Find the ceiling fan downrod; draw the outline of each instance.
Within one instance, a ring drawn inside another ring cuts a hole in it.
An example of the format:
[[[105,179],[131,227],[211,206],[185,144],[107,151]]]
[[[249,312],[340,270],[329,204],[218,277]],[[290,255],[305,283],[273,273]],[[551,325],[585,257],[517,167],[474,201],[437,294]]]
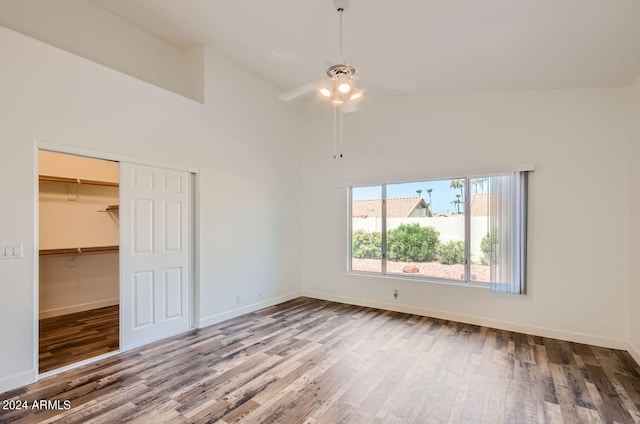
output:
[[[333,111],[334,159],[338,157],[343,158],[342,148],[343,140],[343,101],[334,99],[333,102]],[[337,93],[337,84],[343,77],[350,81],[356,74],[355,68],[345,63],[331,66],[327,70],[327,74],[334,83],[334,93]],[[333,0],[334,5],[338,13],[339,19],[339,56],[342,62],[344,62],[343,35],[343,13],[350,5],[349,0]]]
[[[339,16],[339,53],[341,58],[344,57],[343,48],[343,12],[348,9],[349,5],[350,5],[349,0],[334,0],[334,6],[335,6]]]

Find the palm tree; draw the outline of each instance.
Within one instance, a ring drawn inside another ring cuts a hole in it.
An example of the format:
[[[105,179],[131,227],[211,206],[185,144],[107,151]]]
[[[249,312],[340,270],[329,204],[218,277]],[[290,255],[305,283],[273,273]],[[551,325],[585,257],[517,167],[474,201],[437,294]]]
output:
[[[475,180],[475,184],[480,186],[480,192],[483,193],[484,193],[484,186],[485,182],[489,182],[487,178],[478,178],[476,179]]]
[[[461,196],[462,195],[456,194],[456,201],[455,199],[452,203],[455,205],[456,209],[456,214],[460,214],[460,207],[462,203]]]
[[[432,188],[428,188],[430,189],[426,189],[426,191],[429,197],[429,204],[428,202],[429,207],[430,207],[432,199],[431,196],[431,194],[433,190]]]
[[[464,184],[464,180],[460,179],[454,179],[456,180],[451,180],[450,184],[450,188],[457,189],[455,188],[460,189],[461,197],[465,196],[464,195],[464,190],[463,192]]]
[[[460,214],[460,206],[462,203],[462,201],[458,199],[459,200],[452,201],[451,203],[453,204],[455,208],[455,212],[456,214]]]
[[[416,189],[416,192],[420,197],[423,191],[422,189],[418,189],[417,191]]]
[[[479,180],[477,179],[472,179],[474,180],[470,180],[474,187],[474,193],[477,194],[478,192],[478,186],[481,184]]]

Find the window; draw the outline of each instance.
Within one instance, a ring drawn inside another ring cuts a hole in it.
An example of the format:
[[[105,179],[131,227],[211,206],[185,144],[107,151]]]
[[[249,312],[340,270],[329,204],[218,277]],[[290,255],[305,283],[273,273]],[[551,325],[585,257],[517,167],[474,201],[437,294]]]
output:
[[[352,187],[349,192],[351,206],[350,271],[445,281],[486,283],[495,291],[524,293],[526,233],[526,206],[527,172],[520,172],[477,177],[458,177],[446,179]]]

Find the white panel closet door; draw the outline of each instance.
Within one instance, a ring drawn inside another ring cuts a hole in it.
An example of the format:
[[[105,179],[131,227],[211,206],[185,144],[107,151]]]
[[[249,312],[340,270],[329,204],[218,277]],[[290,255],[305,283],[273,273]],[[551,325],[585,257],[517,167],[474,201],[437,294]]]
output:
[[[124,351],[189,330],[190,326],[190,227],[189,223],[191,199],[190,198],[190,173],[121,162],[120,188],[121,195],[120,216],[121,239],[120,258],[121,273],[120,294],[120,350]]]

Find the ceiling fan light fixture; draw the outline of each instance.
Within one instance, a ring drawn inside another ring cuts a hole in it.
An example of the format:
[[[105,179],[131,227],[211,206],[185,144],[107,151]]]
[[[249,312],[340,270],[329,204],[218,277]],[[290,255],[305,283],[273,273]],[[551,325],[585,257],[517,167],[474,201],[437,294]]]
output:
[[[328,88],[324,87],[322,87],[319,91],[319,92],[323,97],[327,97],[327,98],[331,97],[331,92]]]
[[[350,100],[352,101],[356,101],[361,99],[363,95],[363,91],[359,90],[358,91],[354,91],[354,93],[350,96]]]
[[[349,82],[340,82],[338,86],[338,91],[342,93],[348,93],[350,90],[351,92],[351,86]]]

